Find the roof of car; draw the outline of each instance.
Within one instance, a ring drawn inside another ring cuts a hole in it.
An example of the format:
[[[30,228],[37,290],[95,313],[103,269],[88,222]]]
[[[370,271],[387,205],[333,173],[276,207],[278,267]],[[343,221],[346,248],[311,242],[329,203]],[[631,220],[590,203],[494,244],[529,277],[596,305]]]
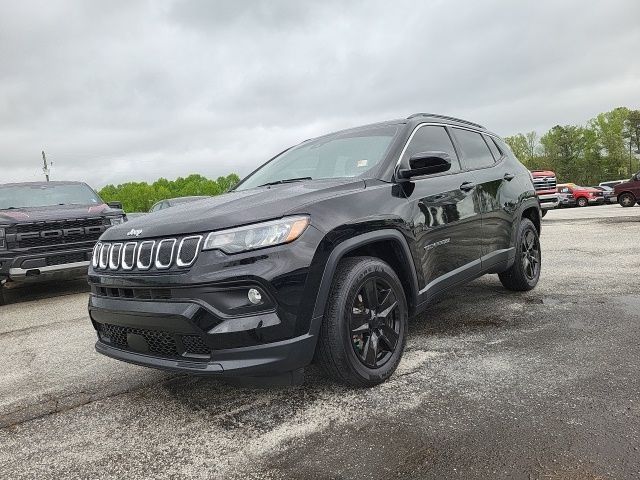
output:
[[[13,186],[42,186],[65,185],[87,185],[83,182],[77,181],[41,181],[39,182],[22,182],[8,183],[0,184],[0,187]]]

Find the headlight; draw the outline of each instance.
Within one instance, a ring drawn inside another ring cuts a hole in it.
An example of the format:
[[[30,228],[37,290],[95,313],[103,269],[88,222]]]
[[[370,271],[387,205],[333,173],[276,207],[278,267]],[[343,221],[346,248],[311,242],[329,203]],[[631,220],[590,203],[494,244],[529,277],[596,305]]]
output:
[[[293,216],[271,221],[209,233],[203,246],[204,250],[219,249],[227,253],[235,253],[287,243],[297,239],[304,231],[309,223],[309,216]]]
[[[126,217],[124,216],[120,216],[116,217],[109,217],[110,225],[115,226],[113,225],[118,225],[123,223],[126,221]]]

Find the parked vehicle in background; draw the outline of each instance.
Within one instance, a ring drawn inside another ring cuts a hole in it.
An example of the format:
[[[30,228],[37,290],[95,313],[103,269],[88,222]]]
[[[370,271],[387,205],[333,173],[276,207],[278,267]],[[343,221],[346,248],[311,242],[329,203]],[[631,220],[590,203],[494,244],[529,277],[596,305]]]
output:
[[[559,203],[558,208],[564,208],[575,207],[576,205],[576,201],[574,197],[571,193],[559,192],[558,193]]]
[[[187,196],[183,197],[177,197],[175,198],[162,200],[156,203],[150,208],[149,213],[150,213],[168,208],[178,205],[192,202],[208,198],[212,198],[209,196]]]
[[[622,180],[608,181],[599,183],[599,186],[604,186],[608,187],[613,188],[618,184],[627,182],[628,180],[624,179],[626,180]]]
[[[542,215],[544,216],[547,210],[555,208],[559,205],[559,200],[557,192],[557,181],[555,173],[553,171],[543,170],[533,170],[531,174],[535,190],[542,209]]]
[[[631,207],[637,203],[640,204],[640,172],[639,172],[632,176],[630,180],[615,185],[614,190],[619,204],[624,207]]]
[[[584,207],[590,205],[601,205],[605,203],[603,191],[589,187],[584,187],[571,183],[558,185],[558,192],[563,193],[572,194],[578,207]]]
[[[33,182],[0,185],[0,305],[4,302],[3,289],[14,284],[58,278],[68,278],[80,275],[86,275],[93,247],[100,236],[110,226],[123,223],[126,218],[117,201],[108,205],[103,202],[95,191],[82,182]]]
[[[304,141],[263,164],[228,193],[191,204],[174,207],[135,220],[133,229],[123,225],[104,233],[94,251],[88,279],[92,289],[88,309],[97,336],[96,351],[123,361],[177,372],[223,376],[278,376],[280,381],[301,382],[303,370],[314,358],[330,377],[353,387],[371,387],[391,377],[403,354],[408,332],[408,319],[421,312],[440,295],[486,273],[497,273],[505,288],[519,292],[535,288],[540,274],[540,208],[528,170],[515,158],[502,139],[476,123],[432,114],[417,114],[404,119],[355,128]]]
[[[617,198],[613,189],[613,188],[606,186],[595,186],[590,188],[594,188],[603,192],[604,199],[606,204],[612,204],[617,202]]]

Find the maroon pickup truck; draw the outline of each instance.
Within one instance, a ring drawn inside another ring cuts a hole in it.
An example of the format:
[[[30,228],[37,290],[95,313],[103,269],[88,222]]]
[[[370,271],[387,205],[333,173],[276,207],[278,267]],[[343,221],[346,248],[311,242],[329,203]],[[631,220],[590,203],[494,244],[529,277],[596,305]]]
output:
[[[632,176],[630,180],[614,186],[614,192],[617,197],[619,204],[624,207],[629,207],[634,206],[637,202],[640,206],[640,172],[639,172]]]

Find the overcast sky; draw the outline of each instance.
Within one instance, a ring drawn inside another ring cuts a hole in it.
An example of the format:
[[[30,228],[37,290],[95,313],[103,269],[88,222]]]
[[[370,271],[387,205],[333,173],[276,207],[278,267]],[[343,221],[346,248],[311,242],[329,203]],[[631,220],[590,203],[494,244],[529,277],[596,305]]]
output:
[[[40,151],[44,149],[53,162],[52,179],[81,179],[98,188],[108,183],[173,178],[196,172],[213,178],[233,171],[243,175],[282,149],[307,138],[346,127],[405,116],[422,111],[459,116],[483,124],[503,136],[534,129],[541,133],[555,124],[584,123],[597,113],[619,106],[640,107],[640,1],[403,1],[191,1],[0,1],[0,182],[42,180]]]

